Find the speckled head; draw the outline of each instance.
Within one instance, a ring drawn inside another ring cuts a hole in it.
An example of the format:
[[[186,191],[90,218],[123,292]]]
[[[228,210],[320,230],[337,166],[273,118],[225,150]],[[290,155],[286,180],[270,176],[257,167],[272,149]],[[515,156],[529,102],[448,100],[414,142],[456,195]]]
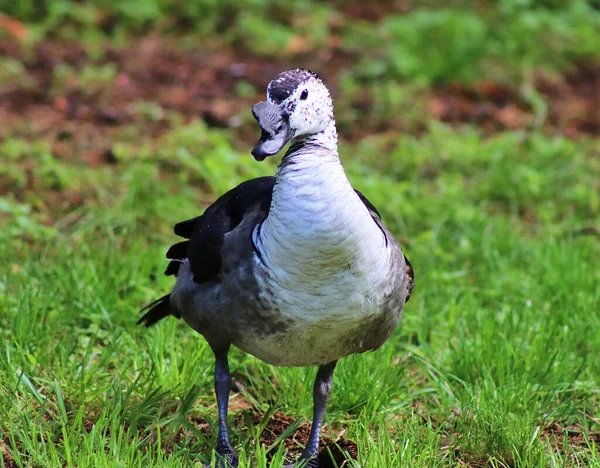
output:
[[[314,73],[305,69],[295,69],[281,73],[270,82],[267,89],[267,101],[254,106],[253,113],[262,131],[261,139],[252,152],[256,159],[260,160],[281,150],[290,139],[300,139],[324,132],[334,122],[333,103],[329,91],[320,78]]]
[[[332,98],[329,91],[317,74],[305,69],[296,69],[281,73],[271,81],[267,89],[267,100],[283,107],[289,116],[290,126],[295,132],[295,137],[319,133],[325,129],[334,118]]]
[[[317,74],[307,69],[293,69],[281,73],[270,82],[267,89],[267,96],[270,101],[280,104],[287,99],[297,90],[300,85],[307,84],[313,80],[322,84],[322,82]]]

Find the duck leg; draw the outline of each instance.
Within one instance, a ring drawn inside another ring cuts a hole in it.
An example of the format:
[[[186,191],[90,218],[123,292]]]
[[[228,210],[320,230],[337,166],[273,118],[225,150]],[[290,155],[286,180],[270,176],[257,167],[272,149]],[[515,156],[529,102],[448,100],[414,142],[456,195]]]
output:
[[[238,466],[238,460],[229,438],[229,433],[226,420],[228,411],[228,401],[231,384],[231,377],[229,371],[228,358],[229,344],[223,347],[215,347],[211,346],[215,355],[215,360],[214,383],[219,415],[218,432],[216,450],[216,464],[215,468],[234,468]],[[209,464],[207,468],[211,468]]]
[[[319,468],[318,456],[318,452],[321,429],[327,405],[331,391],[333,374],[337,361],[328,364],[320,366],[315,381],[313,389],[313,400],[314,404],[313,413],[313,420],[308,442],[302,454],[295,465],[286,465],[286,468],[298,467],[309,468]]]

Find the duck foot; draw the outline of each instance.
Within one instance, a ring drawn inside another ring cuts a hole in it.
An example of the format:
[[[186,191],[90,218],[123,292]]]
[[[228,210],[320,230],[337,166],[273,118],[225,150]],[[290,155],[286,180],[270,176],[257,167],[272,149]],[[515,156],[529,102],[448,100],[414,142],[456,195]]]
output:
[[[283,465],[283,468],[320,468],[320,464],[317,456],[308,460],[302,459],[298,460],[296,463]]]
[[[230,446],[226,446],[224,447],[217,447],[215,457],[215,464],[211,466],[211,463],[207,464],[205,468],[237,468],[239,463],[238,459],[233,448]]]

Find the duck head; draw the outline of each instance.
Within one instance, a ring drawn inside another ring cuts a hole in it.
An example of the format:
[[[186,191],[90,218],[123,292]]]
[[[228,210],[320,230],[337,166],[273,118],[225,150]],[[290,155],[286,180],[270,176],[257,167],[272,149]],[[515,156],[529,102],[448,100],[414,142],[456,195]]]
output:
[[[296,140],[306,138],[323,132],[334,122],[333,103],[328,89],[317,75],[307,69],[296,69],[281,73],[270,82],[267,89],[267,100],[253,106],[252,112],[261,129],[261,136],[259,141],[252,151],[254,158],[259,161],[276,154],[292,139]]]

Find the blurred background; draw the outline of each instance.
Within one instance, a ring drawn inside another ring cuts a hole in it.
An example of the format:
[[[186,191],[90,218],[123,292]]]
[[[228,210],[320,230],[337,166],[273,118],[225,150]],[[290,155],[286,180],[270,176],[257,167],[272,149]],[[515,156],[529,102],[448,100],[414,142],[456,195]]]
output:
[[[258,136],[249,107],[264,97],[266,83],[282,70],[303,66],[319,73],[331,88],[336,101],[337,120],[343,141],[393,144],[404,135],[419,136],[435,129],[465,127],[488,137],[508,131],[535,131],[572,138],[596,136],[600,130],[600,6],[593,0],[413,1],[307,1],[289,2],[273,0],[213,1],[144,0],[138,1],[0,0],[0,134],[4,164],[0,186],[10,205],[24,203],[39,211],[65,212],[92,201],[96,195],[77,186],[83,171],[107,165],[120,172],[121,164],[144,160],[190,170],[189,177],[198,182],[209,177],[201,167],[207,139],[223,134],[233,150],[245,151]],[[230,180],[214,188],[217,192],[229,186]],[[388,158],[382,155],[377,164],[385,164]]]
[[[400,239],[416,271],[416,288],[401,329],[381,352],[347,360],[336,384],[331,414],[342,415],[362,466],[513,466],[591,466],[598,461],[600,344],[600,8],[598,0],[392,0],[388,1],[244,0],[0,0],[0,334],[8,343],[0,358],[7,377],[0,381],[0,407],[12,406],[0,422],[7,435],[1,445],[7,466],[64,466],[72,456],[62,438],[78,448],[79,466],[101,466],[95,446],[78,443],[99,437],[90,424],[126,423],[140,432],[121,434],[114,452],[130,462],[167,467],[211,447],[209,427],[215,416],[209,373],[211,356],[184,325],[173,321],[148,332],[135,328],[138,308],[169,289],[171,281],[162,277],[164,252],[174,241],[170,226],[201,213],[218,195],[248,178],[275,173],[277,157],[257,164],[248,152],[260,136],[250,106],[264,98],[267,82],[284,69],[306,67],[319,74],[333,92],[340,138],[340,152],[351,182],[371,200]],[[310,399],[273,391],[272,387],[301,389],[305,370],[274,370],[240,354],[235,358],[238,424],[270,411],[263,403],[277,393],[277,409],[293,417],[310,415]],[[165,452],[150,452],[160,426]],[[54,449],[39,452],[34,427]],[[33,421],[40,407],[57,409]],[[84,408],[90,419],[78,421],[76,408]],[[359,378],[370,374],[376,393]],[[126,452],[139,443],[150,451]],[[197,397],[194,418],[185,415]],[[119,408],[98,403],[119,401]]]

